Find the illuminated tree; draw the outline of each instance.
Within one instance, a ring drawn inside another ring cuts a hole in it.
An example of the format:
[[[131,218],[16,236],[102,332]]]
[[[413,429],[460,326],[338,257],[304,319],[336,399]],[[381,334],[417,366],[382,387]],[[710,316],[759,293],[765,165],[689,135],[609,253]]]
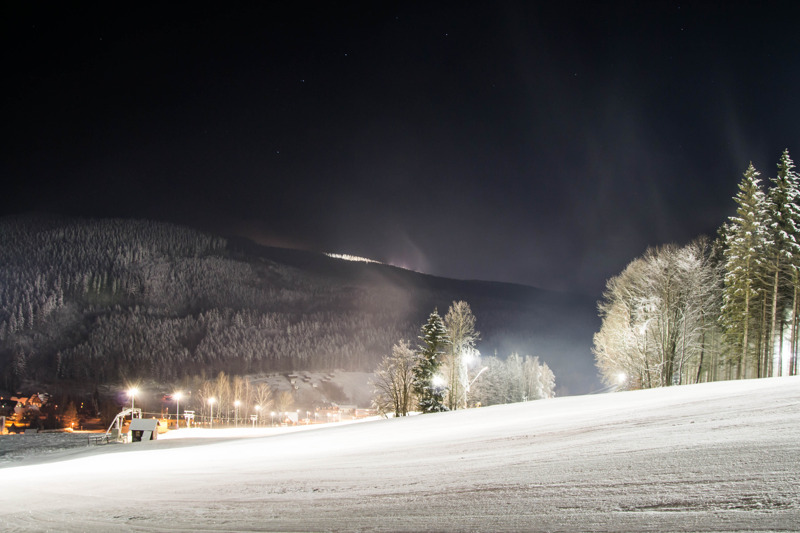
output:
[[[263,410],[270,410],[275,402],[273,398],[273,391],[267,383],[259,383],[254,390],[255,403]]]
[[[422,326],[420,339],[422,343],[417,353],[417,358],[413,370],[413,390],[417,399],[419,410],[424,413],[447,411],[447,407],[444,403],[444,396],[446,389],[445,378],[439,374],[442,356],[449,347],[450,343],[442,319],[435,309],[429,317],[428,321]]]
[[[278,411],[285,412],[291,410],[294,404],[294,400],[291,392],[287,391],[283,391],[278,394],[276,400],[275,405]]]
[[[414,366],[416,361],[416,356],[406,340],[393,345],[391,355],[384,357],[377,369],[372,383],[374,387],[374,404],[382,413],[394,412],[395,416],[407,416],[412,407],[413,395]]]
[[[546,399],[555,397],[555,376],[545,361],[540,363],[538,356],[531,357],[527,354],[524,361],[523,368],[525,399],[530,400]]]
[[[754,340],[759,339],[758,330],[760,311],[762,307],[757,300],[763,296],[763,286],[759,277],[762,271],[765,254],[765,197],[760,188],[759,173],[751,163],[745,172],[742,180],[739,185],[739,192],[734,199],[738,206],[736,215],[731,217],[723,229],[725,271],[724,286],[724,301],[722,309],[722,321],[728,341],[736,351],[737,378],[747,377],[748,365],[752,360]]]
[[[229,378],[225,373],[225,372],[220,371],[214,383],[214,392],[213,394],[216,399],[215,405],[216,403],[215,409],[218,414],[218,418],[225,418],[230,416],[230,409],[233,403],[231,397],[232,393],[231,388],[231,383]]]
[[[709,348],[709,333],[714,327],[718,306],[719,285],[716,271],[710,257],[711,250],[707,240],[701,239],[683,248],[672,245],[648,249],[642,257],[635,260],[619,275],[609,280],[601,301],[598,306],[602,322],[600,331],[594,336],[594,352],[597,366],[607,385],[617,385],[621,374],[627,375],[627,388],[648,388],[688,382],[699,379],[700,371]]]
[[[552,398],[555,394],[555,376],[546,363],[540,362],[538,357],[527,355],[523,357],[513,352],[505,360],[492,356],[482,358],[481,364],[487,369],[471,387],[470,400],[483,406],[529,401],[548,398]]]
[[[773,349],[778,355],[778,373],[782,366],[780,358],[783,341],[783,318],[788,308],[790,317],[792,354],[795,350],[797,305],[798,297],[798,267],[800,259],[800,208],[798,204],[800,188],[794,166],[787,149],[780,157],[777,176],[769,181],[773,184],[768,191],[766,199],[766,229],[767,239],[765,244],[768,259],[767,270],[769,278],[771,298],[771,320],[768,338],[769,342],[765,343],[764,357],[759,366],[759,375],[768,376],[773,374],[771,367],[774,357]]]
[[[446,378],[447,394],[447,405],[450,410],[456,410],[464,397],[464,390],[467,384],[467,361],[464,356],[475,352],[475,345],[479,337],[479,332],[475,331],[476,320],[467,301],[454,301],[444,318],[444,323],[450,343],[443,359],[443,372]]]

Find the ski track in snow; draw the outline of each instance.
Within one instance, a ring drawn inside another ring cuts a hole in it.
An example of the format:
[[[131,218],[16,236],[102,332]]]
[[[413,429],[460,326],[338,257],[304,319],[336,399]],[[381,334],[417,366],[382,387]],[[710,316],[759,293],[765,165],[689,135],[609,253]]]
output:
[[[0,470],[4,490],[0,529],[10,531],[394,531],[800,531],[800,377],[716,383],[592,396],[581,396],[357,424],[321,426],[242,439],[219,431],[214,439],[187,438],[201,433],[175,431],[159,442],[71,449],[4,465]]]

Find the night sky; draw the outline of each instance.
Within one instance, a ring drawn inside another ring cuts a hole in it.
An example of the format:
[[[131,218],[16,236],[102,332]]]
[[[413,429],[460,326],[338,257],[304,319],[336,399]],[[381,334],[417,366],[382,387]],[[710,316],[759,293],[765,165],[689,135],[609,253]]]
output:
[[[243,235],[269,245],[356,254],[437,275],[514,282],[599,296],[606,280],[651,245],[686,242],[702,233],[712,235],[733,209],[737,184],[749,161],[770,177],[784,147],[800,162],[800,8],[796,2],[583,2],[295,2],[242,4],[191,2],[177,8],[149,2],[85,4],[67,7],[20,1],[2,2],[2,122],[0,215],[35,211],[97,217],[131,217],[170,221],[221,233]]]

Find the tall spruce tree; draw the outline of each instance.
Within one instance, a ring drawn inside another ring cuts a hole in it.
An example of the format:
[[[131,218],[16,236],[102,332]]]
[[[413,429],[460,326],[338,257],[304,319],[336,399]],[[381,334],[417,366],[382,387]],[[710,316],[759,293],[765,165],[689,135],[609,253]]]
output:
[[[722,319],[727,338],[736,355],[732,358],[737,364],[737,378],[746,377],[750,351],[749,345],[753,338],[752,325],[758,315],[760,306],[756,304],[756,299],[761,295],[759,275],[762,265],[766,237],[765,226],[765,196],[760,187],[759,173],[751,163],[745,172],[739,186],[739,193],[733,198],[738,205],[736,216],[731,216],[721,232],[725,247],[724,254],[725,270]]]
[[[420,339],[422,342],[417,353],[417,360],[413,370],[413,389],[421,412],[426,413],[439,412],[448,410],[444,402],[446,388],[443,376],[438,375],[442,357],[449,347],[450,342],[442,319],[435,309],[429,317],[428,321],[422,326]]]
[[[800,208],[797,203],[800,198],[800,185],[788,150],[784,150],[779,161],[777,177],[771,179],[772,184],[767,195],[767,227],[769,235],[769,247],[768,252],[772,310],[768,350],[765,350],[764,375],[772,375],[771,365],[775,358],[774,350],[778,352],[778,373],[783,365],[780,358],[782,344],[783,318],[786,314],[786,310],[790,307],[791,342],[793,358],[796,335],[796,317],[798,294],[798,262],[800,258]]]

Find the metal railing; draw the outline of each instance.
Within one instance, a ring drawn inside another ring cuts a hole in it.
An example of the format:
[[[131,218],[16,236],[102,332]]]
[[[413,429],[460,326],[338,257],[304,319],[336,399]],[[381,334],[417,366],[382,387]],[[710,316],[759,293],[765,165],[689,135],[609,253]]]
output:
[[[111,442],[110,436],[106,434],[102,434],[100,435],[95,435],[89,436],[87,442],[87,446],[97,445],[102,444],[106,444]]]

